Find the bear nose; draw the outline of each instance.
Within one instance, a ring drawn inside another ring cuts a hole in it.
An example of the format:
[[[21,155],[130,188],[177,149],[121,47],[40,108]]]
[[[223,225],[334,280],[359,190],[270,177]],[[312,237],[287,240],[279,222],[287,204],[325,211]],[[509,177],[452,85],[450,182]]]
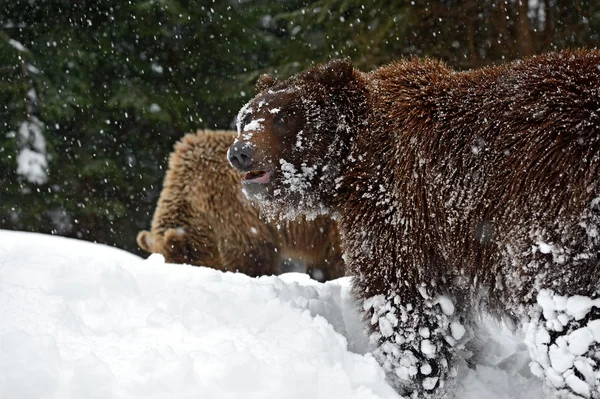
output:
[[[250,144],[242,141],[232,144],[228,151],[228,159],[231,165],[240,171],[249,171],[250,164],[251,164],[254,151]]]

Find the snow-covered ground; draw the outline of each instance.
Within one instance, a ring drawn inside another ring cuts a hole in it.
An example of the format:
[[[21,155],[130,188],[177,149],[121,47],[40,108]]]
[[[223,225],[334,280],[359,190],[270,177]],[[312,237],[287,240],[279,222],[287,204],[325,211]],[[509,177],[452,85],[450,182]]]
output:
[[[371,356],[355,306],[349,294],[350,279],[346,278],[323,284],[315,282],[300,274],[255,278],[189,266],[165,264],[161,256],[155,254],[146,260],[111,247],[58,237],[0,230],[0,398],[199,398],[206,399],[251,398],[272,399],[400,398],[385,382],[383,372]],[[460,399],[542,398],[541,383],[528,372],[525,348],[500,325],[490,321],[485,354],[481,355],[482,364],[473,369],[462,366],[456,395]]]

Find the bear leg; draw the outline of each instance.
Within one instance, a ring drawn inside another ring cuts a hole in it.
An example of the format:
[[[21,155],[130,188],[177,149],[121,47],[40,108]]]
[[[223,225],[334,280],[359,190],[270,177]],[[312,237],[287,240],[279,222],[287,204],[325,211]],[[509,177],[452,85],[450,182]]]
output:
[[[458,351],[463,349],[471,334],[466,333],[473,330],[460,321],[461,317],[456,312],[454,304],[448,296],[440,295],[436,297],[429,296],[423,286],[416,295],[412,297],[410,302],[401,300],[399,296],[389,296],[379,295],[366,299],[363,306],[370,321],[372,331],[371,339],[377,346],[374,355],[383,367],[392,386],[403,395],[412,398],[443,398],[454,383],[457,372]]]

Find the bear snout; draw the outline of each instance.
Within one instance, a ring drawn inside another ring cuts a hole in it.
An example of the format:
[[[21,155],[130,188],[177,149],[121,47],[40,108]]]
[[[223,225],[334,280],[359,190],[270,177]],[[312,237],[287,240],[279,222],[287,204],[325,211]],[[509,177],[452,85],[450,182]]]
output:
[[[250,167],[253,160],[254,150],[250,144],[242,141],[238,141],[231,145],[228,151],[228,159],[231,165],[239,171],[242,172],[246,172],[250,171]]]

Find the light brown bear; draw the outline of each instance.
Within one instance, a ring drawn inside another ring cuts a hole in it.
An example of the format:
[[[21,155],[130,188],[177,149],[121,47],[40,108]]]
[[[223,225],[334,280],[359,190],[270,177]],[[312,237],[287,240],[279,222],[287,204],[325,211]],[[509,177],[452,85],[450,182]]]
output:
[[[306,271],[315,279],[323,281],[343,276],[344,270],[337,227],[329,218],[323,217],[310,222],[302,220],[267,223],[259,218],[258,211],[242,194],[239,174],[228,164],[226,154],[235,137],[235,133],[228,131],[200,131],[183,137],[175,146],[174,152],[170,155],[169,167],[164,180],[164,185],[152,221],[151,232],[143,231],[138,234],[137,243],[145,251],[163,254],[167,262],[206,266],[221,270],[238,271],[253,276],[279,274],[286,269]]]
[[[456,372],[459,352],[477,332],[480,311],[507,318],[525,330],[532,360],[531,370],[543,379],[549,397],[600,398],[600,52],[580,50],[552,53],[508,64],[458,73],[432,59],[408,59],[364,73],[354,69],[348,60],[332,61],[280,82],[267,76],[259,79],[259,92],[238,114],[238,137],[228,152],[230,161],[243,175],[244,192],[259,203],[265,214],[290,216],[329,213],[336,215],[357,298],[361,301],[377,347],[375,354],[395,388],[408,397],[440,398],[450,394]]]

